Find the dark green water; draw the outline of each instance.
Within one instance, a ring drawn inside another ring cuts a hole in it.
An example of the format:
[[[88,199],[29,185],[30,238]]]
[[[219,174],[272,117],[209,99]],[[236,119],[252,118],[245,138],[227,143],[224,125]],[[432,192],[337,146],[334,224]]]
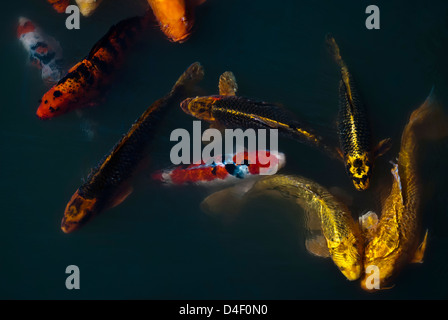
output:
[[[391,151],[378,161],[372,188],[364,193],[355,192],[341,165],[324,157],[321,153],[288,140],[280,140],[280,149],[287,155],[287,165],[282,172],[304,175],[328,187],[337,186],[354,199],[352,208],[355,215],[378,206],[378,195],[384,186],[380,181],[390,182],[390,161],[396,157],[402,129],[412,111],[422,103],[435,83],[441,103],[447,103],[448,5],[446,1],[264,1],[210,0],[196,10],[196,30],[185,44],[174,44],[167,41],[155,25],[130,55],[118,78],[100,106],[83,110],[81,118],[75,112],[44,122],[35,117],[37,102],[46,90],[38,71],[26,64],[26,54],[14,35],[18,16],[28,17],[61,42],[67,63],[73,64],[83,58],[94,44],[115,22],[143,12],[139,1],[106,0],[93,17],[81,19],[81,30],[66,30],[64,14],[56,14],[44,0],[16,0],[2,4],[1,16],[2,60],[1,101],[1,151],[0,298],[7,299],[443,299],[448,298],[448,234],[447,169],[448,143],[434,143],[422,149],[420,161],[425,200],[423,210],[425,227],[429,228],[429,241],[424,263],[407,267],[399,276],[393,289],[370,294],[363,292],[358,282],[347,282],[331,261],[311,256],[305,251],[301,210],[278,200],[260,199],[250,204],[233,224],[227,225],[201,212],[199,204],[210,192],[203,188],[163,188],[151,182],[144,171],[140,185],[123,204],[98,216],[78,232],[66,235],[59,228],[66,203],[88,173],[151,102],[165,94],[182,71],[194,61],[200,61],[207,72],[201,88],[208,94],[216,94],[218,75],[231,69],[237,77],[240,95],[281,103],[329,133],[333,131],[337,107],[338,72],[325,47],[324,36],[329,31],[336,37],[370,113],[375,141],[391,136],[395,143]],[[174,107],[156,138],[151,157],[153,169],[169,165],[170,131],[179,127],[192,128],[192,119]],[[365,7],[376,3],[381,11],[381,30],[366,30]],[[81,290],[66,290],[65,267],[77,264],[81,273]],[[84,131],[88,123],[93,123],[93,138]]]

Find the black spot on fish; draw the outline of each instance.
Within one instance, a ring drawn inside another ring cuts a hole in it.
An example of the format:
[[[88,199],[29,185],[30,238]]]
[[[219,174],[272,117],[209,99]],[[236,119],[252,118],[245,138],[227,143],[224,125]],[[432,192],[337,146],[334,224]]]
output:
[[[48,46],[46,43],[42,42],[37,42],[36,44],[30,47],[31,50],[35,50],[40,47],[45,48],[49,47]]]
[[[56,53],[54,52],[49,53],[44,55],[39,55],[39,57],[43,64],[48,64],[53,60],[56,55]]]
[[[49,110],[50,112],[54,113],[56,110],[52,107],[50,105]]]
[[[356,169],[357,168],[361,167],[363,163],[361,159],[355,159],[353,163],[353,165]]]
[[[78,74],[79,72],[79,77],[85,80],[88,85],[92,85],[94,80],[92,76],[88,67],[83,63],[82,65],[81,63],[77,69]]]
[[[115,41],[120,47],[123,51],[127,49],[128,46],[126,40],[122,37],[118,37],[120,38],[115,39]]]
[[[226,171],[230,174],[233,175],[235,171],[236,167],[236,165],[234,164],[226,164],[225,167]]]
[[[55,92],[54,90],[53,96],[56,98],[60,97],[62,94],[62,92],[58,90],[56,90]]]
[[[115,57],[117,57],[119,53],[115,47],[111,42],[107,41],[103,44],[103,48],[110,54]]]
[[[217,168],[218,167],[214,166],[211,171],[213,175],[216,175]]]
[[[110,67],[108,63],[102,60],[96,56],[95,55],[92,59],[92,61],[98,69],[104,72],[105,73],[109,73],[110,71]]]
[[[48,102],[48,100],[46,100],[45,99],[44,104],[47,104]]]

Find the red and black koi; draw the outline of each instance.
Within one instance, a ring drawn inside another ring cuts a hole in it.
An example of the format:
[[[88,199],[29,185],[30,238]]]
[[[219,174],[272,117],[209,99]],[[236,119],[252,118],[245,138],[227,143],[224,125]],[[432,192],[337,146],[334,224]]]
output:
[[[250,160],[250,156],[249,152],[245,151],[239,154],[215,157],[213,161],[203,161],[199,164],[184,165],[178,166],[172,169],[162,170],[155,173],[151,176],[154,180],[158,180],[164,183],[174,185],[197,184],[201,184],[209,186],[213,184],[237,183],[239,180],[259,176],[261,171],[263,175],[275,174],[277,170],[284,166],[285,162],[285,155],[282,153],[272,153],[268,151],[262,151],[266,157],[270,159],[269,163],[260,160],[255,151],[252,155],[256,160],[253,164]]]
[[[169,106],[185,97],[187,89],[203,77],[203,67],[198,63],[194,63],[184,72],[173,87],[169,94],[153,103],[132,126],[128,132],[91,172],[86,181],[74,194],[67,204],[61,226],[62,230],[67,234],[79,228],[94,216],[102,211],[122,203],[132,191],[130,181],[137,168],[146,157],[146,150],[149,143],[154,134],[154,128],[167,110]]]
[[[46,119],[61,115],[72,110],[94,104],[103,91],[111,84],[115,70],[122,64],[125,54],[139,33],[147,26],[149,19],[147,14],[142,17],[134,17],[126,19],[113,26],[104,37],[97,42],[87,57],[78,63],[69,70],[67,75],[63,78],[47,92],[43,96],[37,111],[37,116],[42,119]]]

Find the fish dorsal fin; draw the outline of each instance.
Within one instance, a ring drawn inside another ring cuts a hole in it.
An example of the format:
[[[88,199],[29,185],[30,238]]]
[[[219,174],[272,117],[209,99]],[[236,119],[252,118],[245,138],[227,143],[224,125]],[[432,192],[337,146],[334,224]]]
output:
[[[394,178],[394,184],[396,183],[400,191],[400,196],[401,194],[400,200],[401,198],[401,204],[405,203],[404,202],[403,196],[401,179],[399,173],[399,169],[398,164],[392,164],[394,165],[393,169],[391,169],[392,174]]]
[[[425,250],[426,250],[427,242],[428,231],[427,229],[424,238],[422,242],[417,249],[412,260],[410,261],[413,263],[423,263],[423,259]]]
[[[219,95],[230,96],[235,96],[237,91],[238,87],[235,76],[234,75],[231,71],[226,71],[220,76],[219,81]]]

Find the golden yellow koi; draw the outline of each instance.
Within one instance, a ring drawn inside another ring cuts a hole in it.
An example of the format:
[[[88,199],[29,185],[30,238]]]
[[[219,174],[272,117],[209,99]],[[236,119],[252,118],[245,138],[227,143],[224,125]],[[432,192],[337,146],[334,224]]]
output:
[[[371,135],[366,111],[355,89],[353,78],[349,72],[347,66],[341,57],[339,48],[335,40],[331,35],[327,35],[326,40],[332,54],[340,69],[341,74],[341,78],[339,86],[339,103],[338,126],[338,131],[341,149],[341,155],[346,166],[346,170],[352,181],[356,189],[360,191],[365,190],[369,187],[374,159],[383,154],[390,148],[390,139],[386,139],[380,142],[376,148],[372,148],[371,139]]]
[[[237,210],[243,205],[239,203],[255,196],[270,194],[275,194],[287,199],[292,199],[305,210],[308,235],[306,242],[306,248],[312,254],[323,257],[331,257],[335,264],[347,279],[352,281],[358,279],[362,273],[363,242],[359,225],[353,218],[347,206],[319,184],[315,182],[300,176],[284,175],[273,175],[261,179],[252,186],[247,184],[219,191],[206,198],[202,204],[202,208],[210,213],[216,213],[224,203],[226,208],[232,207]],[[241,193],[246,193],[242,197]]]
[[[447,119],[431,94],[421,106],[412,113],[409,120],[402,133],[401,146],[398,158],[398,163],[393,167],[392,172],[394,179],[390,193],[382,205],[381,216],[373,231],[368,234],[369,241],[366,246],[364,260],[364,266],[374,265],[378,268],[378,279],[381,290],[390,285],[391,281],[405,265],[411,262],[422,262],[427,240],[427,231],[422,242],[419,246],[421,235],[420,197],[421,189],[418,179],[417,167],[418,141],[423,138],[440,138],[448,135]],[[361,282],[362,289],[370,290],[371,285],[367,281],[372,281],[367,274]]]

